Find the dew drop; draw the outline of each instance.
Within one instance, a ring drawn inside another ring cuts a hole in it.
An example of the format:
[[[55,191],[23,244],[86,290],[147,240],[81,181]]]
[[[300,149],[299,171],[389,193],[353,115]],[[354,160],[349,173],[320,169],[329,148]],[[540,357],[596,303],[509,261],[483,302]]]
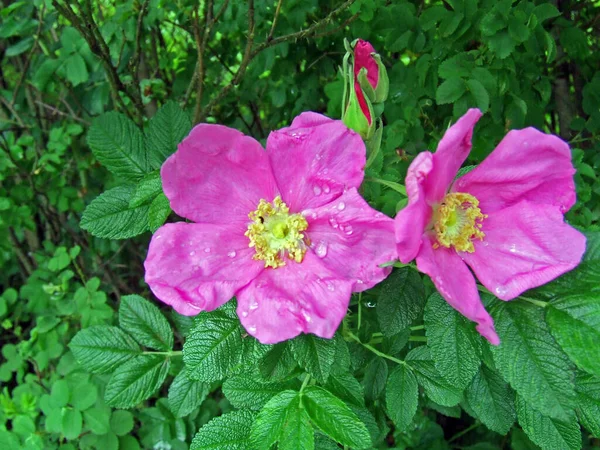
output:
[[[376,303],[374,302],[367,302],[366,305],[368,308],[374,308],[376,305]]]
[[[191,251],[189,254],[190,256],[194,256],[196,252],[195,251]]]
[[[309,315],[307,311],[303,310],[302,309],[302,314],[306,322],[309,323],[312,321],[312,317]]]
[[[319,196],[322,192],[322,190],[319,186],[315,185],[313,188],[313,192],[315,196]]]
[[[481,244],[483,247],[487,247],[489,244],[489,242],[488,242],[484,240],[484,241],[481,242]]]
[[[162,237],[162,235],[156,235],[155,239],[156,238],[157,239],[161,239]]]
[[[506,294],[507,293],[507,289],[502,286],[497,286],[494,291],[498,296],[502,296]]]
[[[329,224],[335,229],[337,229],[339,226],[337,222],[334,217],[331,217],[329,220]]]
[[[259,306],[257,301],[254,301],[250,303],[249,308],[251,310],[256,310],[258,307]]]
[[[324,185],[323,188],[324,193],[327,194],[330,192],[330,187],[328,185]]]
[[[311,215],[312,219],[317,219],[317,214],[316,212],[312,212]]]
[[[210,247],[206,247],[204,250],[205,253],[210,253],[211,250]]]
[[[337,209],[341,211],[345,209],[346,206],[344,202],[340,202],[337,207]]]
[[[327,285],[327,289],[332,292],[335,290],[335,286],[331,283],[328,282]]]
[[[242,311],[242,313],[241,313],[243,317],[247,317],[248,316],[248,312],[246,311]]]
[[[327,255],[327,244],[321,241],[317,246],[315,250],[316,253],[318,257],[323,258]]]
[[[257,326],[253,325],[249,327],[248,330],[249,333],[255,333],[256,331],[256,327]]]
[[[236,256],[236,252],[237,251],[233,250],[229,252],[228,251],[227,256],[230,258],[234,258]]]
[[[347,235],[351,235],[353,233],[353,229],[351,225],[347,225],[344,230],[345,234]]]
[[[516,253],[517,251],[517,249],[516,244],[511,244],[509,248],[509,251],[512,253]]]

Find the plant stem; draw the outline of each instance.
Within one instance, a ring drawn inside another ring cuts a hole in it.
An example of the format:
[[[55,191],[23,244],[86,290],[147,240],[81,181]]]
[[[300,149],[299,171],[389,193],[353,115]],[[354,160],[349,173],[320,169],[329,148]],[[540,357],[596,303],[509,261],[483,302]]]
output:
[[[464,430],[456,434],[450,438],[448,442],[452,442],[458,439],[481,425],[478,421]]]
[[[355,335],[351,332],[347,332],[347,335],[350,337],[358,343],[377,355],[384,358],[397,363],[400,364],[407,364],[403,361],[394,357],[384,353],[378,350],[372,346],[368,344],[364,343]]]
[[[409,341],[418,342],[427,342],[427,338],[424,336],[410,336],[409,339]]]
[[[407,198],[407,194],[405,186],[394,182],[382,179],[371,177],[365,177],[365,181],[372,182],[373,182],[384,185],[394,190]]]
[[[141,353],[143,354],[158,355],[166,355],[170,357],[178,356],[182,356],[182,351],[169,351],[165,352],[155,351],[145,351]]]
[[[358,308],[358,318],[357,329],[358,331],[361,327],[362,315],[362,292],[359,293]]]
[[[418,325],[420,326],[416,326],[410,327],[411,332],[412,331],[417,331],[422,330],[426,327],[423,325]]]

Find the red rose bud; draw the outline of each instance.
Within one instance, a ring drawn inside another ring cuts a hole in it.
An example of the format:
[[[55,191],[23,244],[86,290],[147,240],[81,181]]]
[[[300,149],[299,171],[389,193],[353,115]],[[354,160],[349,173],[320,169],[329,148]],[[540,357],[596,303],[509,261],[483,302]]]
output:
[[[371,103],[365,96],[358,82],[349,82],[350,90],[348,100],[343,115],[343,121],[346,126],[360,134],[364,141],[372,138],[375,128],[375,124],[373,118],[373,111]]]
[[[354,46],[354,73],[355,79],[360,85],[366,95],[372,103],[380,103],[385,101],[388,95],[389,87],[389,81],[385,67],[381,61],[380,55],[378,55],[372,45],[366,41],[358,39]]]

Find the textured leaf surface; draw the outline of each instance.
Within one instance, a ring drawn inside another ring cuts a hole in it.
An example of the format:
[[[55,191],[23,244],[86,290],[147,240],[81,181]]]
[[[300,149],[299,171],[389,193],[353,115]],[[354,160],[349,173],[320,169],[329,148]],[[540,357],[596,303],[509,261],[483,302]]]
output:
[[[176,102],[169,101],[154,115],[150,121],[146,134],[146,141],[151,165],[155,168],[159,168],[169,155],[175,152],[179,143],[184,139],[191,130],[192,126],[189,116],[185,112]]]
[[[80,227],[97,237],[111,239],[127,239],[138,235],[148,230],[148,217],[149,205],[145,204],[135,208],[130,208],[129,204],[135,189],[131,186],[119,186],[106,191],[94,199],[86,208],[82,216]]]
[[[295,391],[287,390],[281,392],[269,400],[261,410],[258,415],[252,427],[250,435],[250,441],[256,450],[269,450],[273,444],[279,440],[285,423],[288,409],[298,403],[299,393]]]
[[[130,206],[134,208],[150,202],[158,195],[162,192],[162,184],[159,171],[156,170],[144,176],[137,184],[133,195],[130,201]]]
[[[223,392],[227,398],[235,407],[240,408],[260,409],[275,395],[284,390],[290,388],[290,383],[262,382],[256,380],[252,378],[246,373],[228,378],[223,384]]]
[[[170,207],[170,203],[167,197],[161,192],[155,198],[150,205],[148,215],[148,220],[150,231],[153,233],[164,224],[166,220],[172,211]]]
[[[71,340],[69,346],[80,365],[92,373],[103,373],[110,372],[140,353],[140,349],[137,342],[119,328],[111,326],[93,326],[82,330]]]
[[[168,401],[170,409],[176,417],[184,417],[200,406],[207,396],[209,392],[209,385],[203,382],[189,379],[185,370],[182,370],[174,379],[169,388],[168,395]]]
[[[156,306],[138,295],[130,295],[121,297],[121,303],[119,309],[119,320],[120,326],[132,336],[140,344],[157,350],[168,351],[172,350],[173,344],[173,334],[169,323]]]
[[[310,334],[300,336],[292,341],[292,350],[297,361],[300,366],[322,383],[326,382],[334,362],[336,350],[336,340],[320,338]]]
[[[248,450],[248,440],[250,435],[250,431],[254,418],[254,414],[245,410],[239,410],[222,415],[213,419],[201,428],[194,438],[190,446],[190,450]]]
[[[600,438],[600,378],[583,372],[578,372],[576,379],[576,403],[577,413],[583,426],[588,429],[595,438]]]
[[[463,389],[470,383],[480,366],[481,340],[472,323],[467,320],[446,302],[439,294],[435,293],[428,299],[424,316],[428,346],[437,369],[446,380],[458,388]]]
[[[330,376],[325,387],[336,396],[346,402],[360,407],[364,407],[365,402],[364,398],[363,387],[357,379],[353,375],[348,372],[340,372],[334,371]]]
[[[290,409],[288,408],[278,447],[279,450],[295,450],[300,449],[307,450],[311,450],[315,448],[314,437],[314,431],[310,423],[308,415],[306,411],[300,404],[299,400],[292,402]]]
[[[396,426],[399,431],[406,430],[411,423],[416,412],[418,404],[418,386],[417,381],[410,368],[403,364],[397,366],[390,374],[386,386],[386,406],[388,414]]]

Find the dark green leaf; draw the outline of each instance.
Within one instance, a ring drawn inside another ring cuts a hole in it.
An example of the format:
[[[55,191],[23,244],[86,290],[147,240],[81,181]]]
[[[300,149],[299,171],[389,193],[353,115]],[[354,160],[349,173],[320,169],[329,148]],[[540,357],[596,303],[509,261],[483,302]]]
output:
[[[287,390],[281,392],[269,400],[261,410],[252,426],[250,436],[250,440],[256,450],[269,450],[273,444],[279,440],[285,423],[288,410],[298,404],[299,397],[299,393],[295,391]]]
[[[456,102],[464,94],[466,90],[466,86],[464,81],[459,78],[454,77],[446,80],[437,88],[436,95],[436,102],[440,105]]]
[[[162,184],[160,176],[160,172],[158,170],[151,172],[143,177],[136,186],[134,194],[130,201],[130,207],[133,208],[152,202],[156,196],[162,193]]]
[[[246,373],[226,379],[222,388],[224,393],[227,398],[235,407],[239,408],[260,409],[274,396],[280,392],[291,387],[288,383],[264,382],[255,380]]]
[[[191,129],[192,125],[189,117],[181,107],[175,102],[169,101],[155,114],[150,121],[146,134],[146,144],[148,148],[150,163],[154,168],[160,168],[165,159],[176,151],[178,144],[187,136]]]
[[[121,297],[121,303],[119,309],[119,320],[120,326],[142,345],[158,350],[167,351],[171,351],[173,346],[173,334],[170,326],[166,319],[161,313],[157,307],[138,295],[130,295]]]
[[[248,441],[252,424],[254,420],[254,414],[248,411],[240,410],[225,414],[219,417],[214,418],[200,429],[194,438],[190,446],[190,450],[248,450]]]
[[[595,438],[600,438],[600,378],[583,372],[578,372],[576,378],[576,410],[582,425],[588,429]]]
[[[334,362],[336,350],[336,341],[333,339],[325,339],[317,337],[311,334],[306,334],[298,337],[291,342],[294,355],[299,365],[304,368],[309,373],[322,383],[326,382]]]
[[[169,406],[175,417],[184,417],[200,406],[207,396],[209,392],[209,385],[203,382],[189,379],[185,370],[182,370],[175,378],[169,388],[168,395],[168,400]]]
[[[389,415],[398,430],[402,431],[406,430],[411,423],[416,412],[418,404],[418,386],[417,381],[410,368],[403,364],[396,367],[391,373],[386,384],[386,407]]]

